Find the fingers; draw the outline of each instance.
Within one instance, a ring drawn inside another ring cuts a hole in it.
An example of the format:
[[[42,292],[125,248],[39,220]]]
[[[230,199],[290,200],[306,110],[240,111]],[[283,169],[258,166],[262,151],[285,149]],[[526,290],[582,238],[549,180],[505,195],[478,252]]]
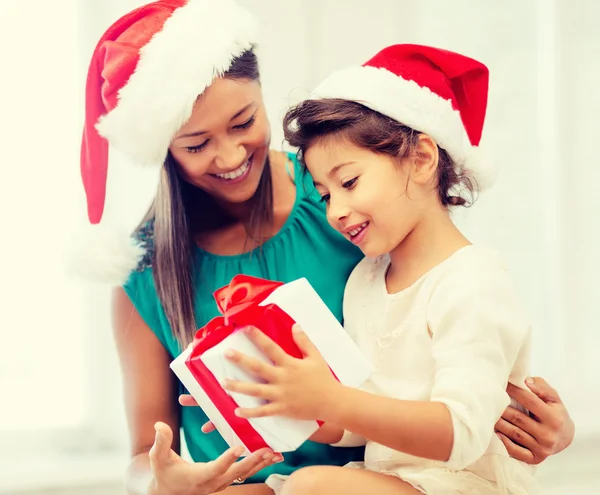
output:
[[[542,400],[547,403],[560,403],[561,401],[560,397],[557,391],[548,384],[543,378],[539,377],[534,377],[532,378],[528,378],[525,382],[528,388]]]
[[[270,403],[264,405],[257,408],[240,408],[236,409],[235,413],[238,417],[247,418],[245,419],[255,418],[278,415],[281,413],[279,405]]]
[[[237,365],[239,367],[247,371],[253,375],[266,381],[269,382],[273,381],[277,375],[277,371],[275,367],[260,360],[253,358],[231,349],[228,349],[225,354],[226,358]]]
[[[191,395],[187,394],[181,394],[179,397],[179,401],[180,405],[185,406],[198,406],[197,402],[196,401]]]
[[[545,402],[535,394],[527,390],[521,388],[509,383],[507,387],[507,393],[529,411],[539,418],[541,422],[547,421],[551,420],[552,413]]]
[[[507,437],[501,433],[497,433],[497,435],[500,439],[504,445],[509,455],[514,458],[518,460],[526,463],[531,464],[535,463],[535,457],[532,452],[525,448],[514,443]]]
[[[170,460],[171,444],[172,446],[173,434],[171,428],[166,424],[158,421],[155,425],[155,440],[153,445],[149,452],[149,458],[153,470],[158,466],[167,462]]]
[[[210,433],[216,430],[216,428],[212,422],[211,421],[207,421],[201,428],[201,431],[206,434]]]
[[[219,488],[221,490],[232,484],[237,479],[246,479],[268,466],[276,462],[281,462],[284,458],[279,454],[275,454],[269,449],[262,449],[253,453],[240,461],[236,462],[236,458],[243,453],[243,447],[239,447],[235,449],[231,449],[214,461],[208,463],[210,470],[210,474],[212,479]],[[200,465],[196,465],[199,469],[201,469]]]
[[[513,425],[518,429],[522,430],[538,440],[542,435],[542,429],[540,423],[536,421],[526,414],[515,408],[508,406],[501,417],[507,422]]]
[[[319,351],[308,337],[302,330],[298,324],[294,324],[292,328],[293,336],[294,340],[298,347],[305,356],[321,355]]]
[[[255,327],[249,327],[244,330],[250,339],[271,361],[277,365],[282,364],[290,357],[282,348],[266,335]]]
[[[240,446],[235,448],[229,449],[216,459],[206,464],[210,471],[210,477],[215,478],[224,475],[244,452],[244,448]],[[195,464],[195,466],[203,466],[200,464]]]
[[[514,442],[530,450],[536,449],[537,443],[536,439],[529,434],[505,420],[501,418],[496,424],[495,429],[504,435]]]
[[[256,473],[273,463],[275,455],[272,451],[262,449],[254,453],[244,459],[237,462],[227,471],[226,476],[227,482],[230,483],[237,478],[246,479]]]
[[[272,459],[263,459],[263,461],[252,469],[246,474],[241,477],[246,479],[252,476],[270,465],[282,462],[284,459],[282,455],[274,452]]]
[[[267,400],[274,400],[274,388],[265,384],[260,384],[236,381],[232,380],[226,380],[223,387],[226,391],[237,392],[248,396],[261,398]]]

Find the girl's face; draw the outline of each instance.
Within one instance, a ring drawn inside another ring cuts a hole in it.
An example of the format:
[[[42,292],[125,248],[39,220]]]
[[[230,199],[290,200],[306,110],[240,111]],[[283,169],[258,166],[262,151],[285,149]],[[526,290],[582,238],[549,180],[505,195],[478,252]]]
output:
[[[413,187],[411,175],[413,161],[409,158],[400,163],[388,155],[378,154],[348,144],[334,137],[320,140],[305,152],[304,158],[321,198],[326,204],[328,220],[331,226],[342,233],[346,238],[359,247],[366,256],[373,257],[391,252],[396,247],[409,235],[419,222],[430,201],[431,194],[420,194],[420,187]]]
[[[248,200],[255,194],[265,165],[270,143],[270,129],[262,97],[261,87],[257,81],[244,81],[222,78],[216,80],[199,98],[194,107],[190,118],[179,131],[168,148],[178,164],[181,176],[189,183],[206,191],[218,200],[229,203],[240,203]]]

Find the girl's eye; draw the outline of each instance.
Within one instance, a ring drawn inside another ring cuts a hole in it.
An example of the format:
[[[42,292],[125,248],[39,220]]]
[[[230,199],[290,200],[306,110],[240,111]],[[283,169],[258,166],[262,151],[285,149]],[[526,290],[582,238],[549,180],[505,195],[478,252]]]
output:
[[[326,194],[321,196],[320,201],[322,203],[328,203],[330,199],[330,194]]]
[[[246,129],[250,127],[254,124],[255,120],[255,115],[253,115],[250,119],[243,123],[235,126],[234,125],[234,129]]]
[[[186,147],[186,150],[190,153],[197,153],[203,150],[207,145],[209,141],[210,140],[206,140],[206,141],[202,143],[199,145],[191,147]]]
[[[351,189],[355,186],[358,179],[358,177],[356,177],[354,178],[343,183],[342,182],[342,187],[346,189]]]

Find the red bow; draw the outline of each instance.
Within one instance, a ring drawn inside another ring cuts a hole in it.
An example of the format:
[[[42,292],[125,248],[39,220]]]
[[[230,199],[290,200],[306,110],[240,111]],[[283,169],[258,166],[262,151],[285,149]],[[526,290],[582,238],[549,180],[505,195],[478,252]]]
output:
[[[277,343],[286,353],[297,358],[302,358],[302,354],[295,343],[291,331],[294,320],[276,305],[272,304],[259,306],[272,292],[284,284],[244,275],[238,275],[233,278],[229,285],[217,290],[214,295],[218,307],[223,316],[216,317],[196,333],[191,354],[186,360],[186,364],[191,373],[232,429],[248,449],[252,452],[268,446],[262,438],[251,425],[247,419],[237,417],[234,412],[238,405],[233,399],[221,386],[218,381],[201,360],[201,354],[218,344],[234,332],[250,325],[255,326]]]

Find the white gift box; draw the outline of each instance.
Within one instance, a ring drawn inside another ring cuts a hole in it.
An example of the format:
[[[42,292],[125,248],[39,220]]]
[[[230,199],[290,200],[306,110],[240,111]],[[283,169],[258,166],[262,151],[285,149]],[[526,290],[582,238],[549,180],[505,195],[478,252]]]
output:
[[[339,381],[346,386],[358,388],[370,377],[373,371],[373,366],[365,357],[306,279],[302,278],[281,286],[274,290],[259,306],[275,304],[292,318],[299,325],[322,355]],[[317,421],[296,420],[279,416],[249,419],[250,424],[274,452],[287,452],[294,451],[319,429]],[[224,354],[227,349],[233,349],[266,362],[270,362],[248,338],[243,332],[235,332],[201,355],[201,360],[221,384],[227,379],[256,382],[255,378],[249,375],[225,358]],[[171,368],[208,417],[225,440],[231,447],[242,446],[246,449],[244,456],[250,454],[248,448],[232,429],[192,375],[186,364],[186,360],[192,352],[191,345],[171,363]],[[260,399],[233,392],[228,393],[240,407],[247,408],[257,407],[265,403]]]

